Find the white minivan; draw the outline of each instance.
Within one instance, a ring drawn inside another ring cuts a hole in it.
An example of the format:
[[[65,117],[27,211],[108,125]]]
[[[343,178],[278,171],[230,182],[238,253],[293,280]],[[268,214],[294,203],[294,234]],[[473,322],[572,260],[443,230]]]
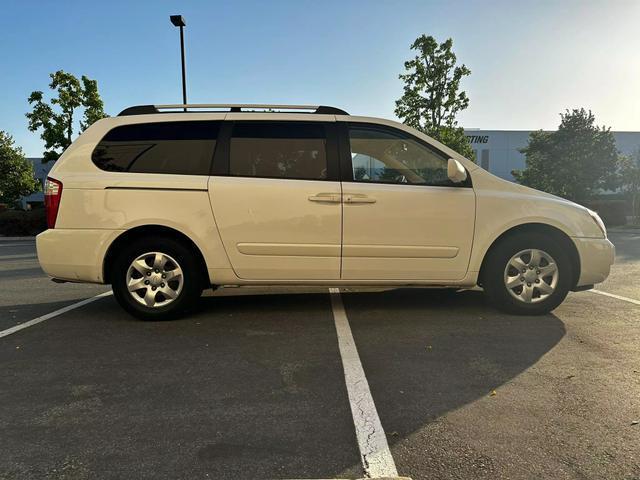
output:
[[[120,115],[95,122],[68,148],[52,168],[45,189],[48,229],[36,237],[40,266],[57,281],[109,283],[121,307],[144,320],[174,317],[196,302],[204,289],[218,286],[259,285],[482,287],[493,306],[517,314],[543,314],[557,307],[571,290],[583,290],[607,279],[615,254],[599,215],[575,203],[498,178],[428,136],[391,120],[352,116],[335,107],[271,105],[150,105],[127,108]]]

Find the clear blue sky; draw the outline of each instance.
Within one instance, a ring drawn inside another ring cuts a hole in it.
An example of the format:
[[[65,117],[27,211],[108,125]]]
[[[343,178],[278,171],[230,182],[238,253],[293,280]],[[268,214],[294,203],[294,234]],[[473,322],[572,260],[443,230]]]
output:
[[[168,15],[180,13],[186,17],[187,73],[189,102],[238,102],[327,104],[341,107],[353,114],[393,118],[394,100],[402,94],[402,84],[397,78],[410,54],[409,46],[420,33],[430,34],[441,40],[452,36],[458,59],[473,71],[463,85],[470,97],[470,108],[459,116],[462,126],[490,129],[555,129],[563,109],[583,106],[593,110],[599,123],[617,130],[640,130],[640,1],[510,1],[438,2],[402,0],[178,1],[71,1],[3,0],[0,37],[2,47],[0,128],[11,133],[29,156],[40,156],[43,148],[39,136],[26,129],[27,96],[34,89],[46,90],[49,73],[59,69],[97,79],[107,112],[112,116],[128,105],[181,101],[178,30],[169,23]]]

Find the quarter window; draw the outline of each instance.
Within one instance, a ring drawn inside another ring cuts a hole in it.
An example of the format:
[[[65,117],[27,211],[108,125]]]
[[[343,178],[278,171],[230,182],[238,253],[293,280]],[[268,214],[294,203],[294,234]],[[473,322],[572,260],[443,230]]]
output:
[[[318,180],[327,179],[327,168],[326,137],[324,125],[313,123],[263,123],[238,123],[234,125],[233,132],[230,143],[230,156],[229,173],[233,176]]]
[[[120,126],[109,131],[93,151],[92,158],[94,164],[103,170],[120,172],[201,175],[208,175],[214,151],[219,128],[219,122],[203,121],[180,121],[136,124]]]
[[[351,126],[349,131],[353,176],[354,181],[359,182],[413,184],[420,185],[451,185],[447,172],[447,158],[427,147],[400,131],[393,131],[356,126]]]

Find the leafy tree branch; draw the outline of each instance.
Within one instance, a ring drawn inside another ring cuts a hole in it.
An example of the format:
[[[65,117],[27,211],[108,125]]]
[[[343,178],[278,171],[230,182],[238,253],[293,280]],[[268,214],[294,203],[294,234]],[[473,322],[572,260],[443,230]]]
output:
[[[75,114],[77,109],[84,108],[83,117],[79,122],[79,132],[83,131],[96,121],[106,116],[103,103],[98,91],[97,81],[82,75],[80,80],[70,73],[60,70],[50,75],[51,81],[48,87],[58,95],[47,102],[44,98],[43,91],[33,91],[27,100],[32,106],[32,110],[26,114],[29,130],[33,132],[41,130],[41,137],[45,144],[45,151],[43,155],[43,162],[55,161],[72,142],[76,120]]]
[[[616,147],[615,139],[609,128],[596,126],[593,113],[582,108],[568,111],[561,115],[561,124],[556,132],[535,131],[530,134],[528,145],[520,151],[526,155],[526,169],[511,172],[519,183],[581,203],[586,202],[601,190],[612,190],[619,186],[620,180],[618,175],[621,159]]]
[[[457,58],[452,49],[453,43],[451,38],[440,44],[432,36],[420,35],[410,47],[418,53],[414,58],[404,63],[406,73],[399,75],[404,84],[402,97],[396,101],[395,114],[407,125],[417,129],[443,143],[469,159],[473,159],[473,151],[464,134],[464,130],[457,125],[457,114],[468,107],[469,101],[465,91],[460,91],[461,80],[472,72],[464,65],[457,65]]]
[[[0,130],[0,203],[4,203],[11,204],[15,202],[22,196],[26,196],[38,191],[40,186],[34,175],[33,165],[27,160],[21,148],[14,145],[14,140],[9,134],[4,131]]]

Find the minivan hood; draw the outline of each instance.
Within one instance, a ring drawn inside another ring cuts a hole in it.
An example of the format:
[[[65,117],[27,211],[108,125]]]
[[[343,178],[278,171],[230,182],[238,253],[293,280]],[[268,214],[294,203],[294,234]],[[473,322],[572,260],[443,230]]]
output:
[[[479,168],[473,171],[472,175],[472,179],[476,179],[477,177],[481,177],[484,188],[496,188],[504,191],[508,191],[521,194],[530,197],[536,197],[545,199],[555,201],[564,205],[577,208],[581,210],[588,210],[587,208],[579,204],[564,198],[510,181],[498,177],[483,169]]]
[[[601,238],[606,235],[604,226],[600,226],[601,221],[595,213],[583,206],[560,197],[514,183],[497,177],[480,168],[470,172],[477,201],[477,217],[479,224],[488,223],[493,225],[493,230],[500,230],[504,231],[515,226],[528,223],[539,223],[551,225],[563,231],[570,237]]]

